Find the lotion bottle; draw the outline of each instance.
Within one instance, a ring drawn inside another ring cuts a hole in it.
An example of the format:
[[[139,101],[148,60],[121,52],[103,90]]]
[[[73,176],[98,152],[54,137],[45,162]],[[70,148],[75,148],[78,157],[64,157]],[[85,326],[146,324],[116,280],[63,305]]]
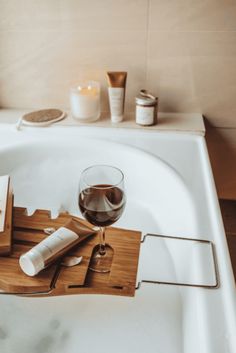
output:
[[[127,72],[107,72],[108,88],[109,101],[111,114],[111,119],[112,123],[118,123],[122,121],[124,116],[124,111],[125,93],[127,74]]]

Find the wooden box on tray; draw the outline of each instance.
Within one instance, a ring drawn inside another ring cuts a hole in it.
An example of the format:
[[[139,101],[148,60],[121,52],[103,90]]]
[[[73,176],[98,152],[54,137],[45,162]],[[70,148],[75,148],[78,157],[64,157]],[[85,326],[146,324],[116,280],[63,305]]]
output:
[[[13,200],[13,194],[10,185],[10,177],[6,175],[4,176],[0,176],[0,256],[6,256],[10,255],[11,251],[12,243],[12,222]]]

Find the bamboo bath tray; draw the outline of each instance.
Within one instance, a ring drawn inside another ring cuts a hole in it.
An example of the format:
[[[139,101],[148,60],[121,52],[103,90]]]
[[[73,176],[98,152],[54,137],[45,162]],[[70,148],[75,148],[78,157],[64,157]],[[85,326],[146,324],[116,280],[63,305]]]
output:
[[[11,294],[31,296],[49,296],[79,294],[102,294],[131,296],[135,295],[136,280],[139,256],[141,236],[141,232],[110,227],[106,230],[106,241],[111,245],[114,250],[113,260],[110,273],[104,274],[94,272],[89,270],[89,264],[93,249],[99,242],[98,234],[93,235],[78,246],[78,247],[71,250],[67,255],[83,256],[83,260],[79,265],[72,267],[65,267],[60,265],[60,261],[47,268],[34,277],[30,277],[23,273],[18,263],[20,255],[27,251],[47,236],[44,232],[44,228],[53,227],[56,229],[64,225],[71,217],[68,213],[61,213],[56,219],[52,219],[50,211],[42,210],[36,210],[32,216],[28,216],[25,208],[14,207],[13,212],[13,246],[11,255],[8,257],[0,257],[0,290],[2,294]],[[79,221],[88,226],[88,223],[78,218]]]

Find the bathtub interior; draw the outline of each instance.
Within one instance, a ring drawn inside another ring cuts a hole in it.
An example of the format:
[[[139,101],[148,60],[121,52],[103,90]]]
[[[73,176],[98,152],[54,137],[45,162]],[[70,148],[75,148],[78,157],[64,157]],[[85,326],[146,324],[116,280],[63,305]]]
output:
[[[99,140],[81,139],[77,141],[65,141],[54,141],[29,143],[17,145],[0,152],[1,163],[0,168],[0,174],[10,174],[13,185],[16,205],[27,207],[30,213],[37,208],[51,209],[54,215],[60,210],[66,210],[74,214],[78,214],[78,192],[79,178],[83,169],[93,164],[107,164],[116,166],[124,172],[125,178],[125,190],[127,198],[127,204],[124,214],[116,224],[120,226],[152,232],[179,233],[189,236],[195,234],[196,224],[196,216],[191,194],[181,177],[175,170],[159,159],[137,149],[115,143],[110,143]]]
[[[134,298],[103,296],[77,296],[50,298],[36,298],[0,297],[2,312],[5,324],[0,342],[1,352],[17,352],[19,346],[23,352],[71,352],[111,352],[115,353],[128,352],[155,352],[182,353],[191,348],[191,352],[205,351],[204,344],[200,343],[202,336],[199,330],[199,321],[196,314],[190,326],[186,321],[197,309],[197,297],[186,295],[192,293],[192,289],[188,289],[183,293],[179,287],[143,285]],[[79,214],[77,202],[79,177],[82,170],[90,165],[97,164],[109,164],[117,166],[124,172],[127,202],[124,214],[116,224],[117,226],[140,230],[144,233],[148,232],[188,236],[195,236],[197,224],[194,204],[191,195],[181,176],[170,166],[163,161],[139,150],[118,144],[92,139],[81,139],[77,141],[51,141],[24,143],[6,148],[0,152],[0,174],[11,174],[15,197],[15,205],[27,207],[30,214],[37,208],[51,209],[53,216],[57,215],[58,210],[67,210],[73,214]],[[17,327],[17,330],[10,331],[10,327]]]

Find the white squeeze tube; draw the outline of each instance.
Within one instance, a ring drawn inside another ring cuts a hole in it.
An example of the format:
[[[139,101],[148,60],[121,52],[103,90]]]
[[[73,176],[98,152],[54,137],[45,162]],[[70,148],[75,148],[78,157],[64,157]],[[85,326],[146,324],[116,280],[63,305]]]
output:
[[[40,272],[40,271],[54,262],[64,255],[67,251],[88,237],[95,234],[93,230],[79,222],[78,220],[72,218],[64,227],[61,227],[30,250],[26,253],[20,256],[19,263],[21,268],[23,272],[30,276],[34,276]]]
[[[122,121],[124,116],[124,111],[125,93],[127,74],[127,72],[107,72],[108,88],[109,101],[111,114],[111,119],[112,123],[117,123]]]

